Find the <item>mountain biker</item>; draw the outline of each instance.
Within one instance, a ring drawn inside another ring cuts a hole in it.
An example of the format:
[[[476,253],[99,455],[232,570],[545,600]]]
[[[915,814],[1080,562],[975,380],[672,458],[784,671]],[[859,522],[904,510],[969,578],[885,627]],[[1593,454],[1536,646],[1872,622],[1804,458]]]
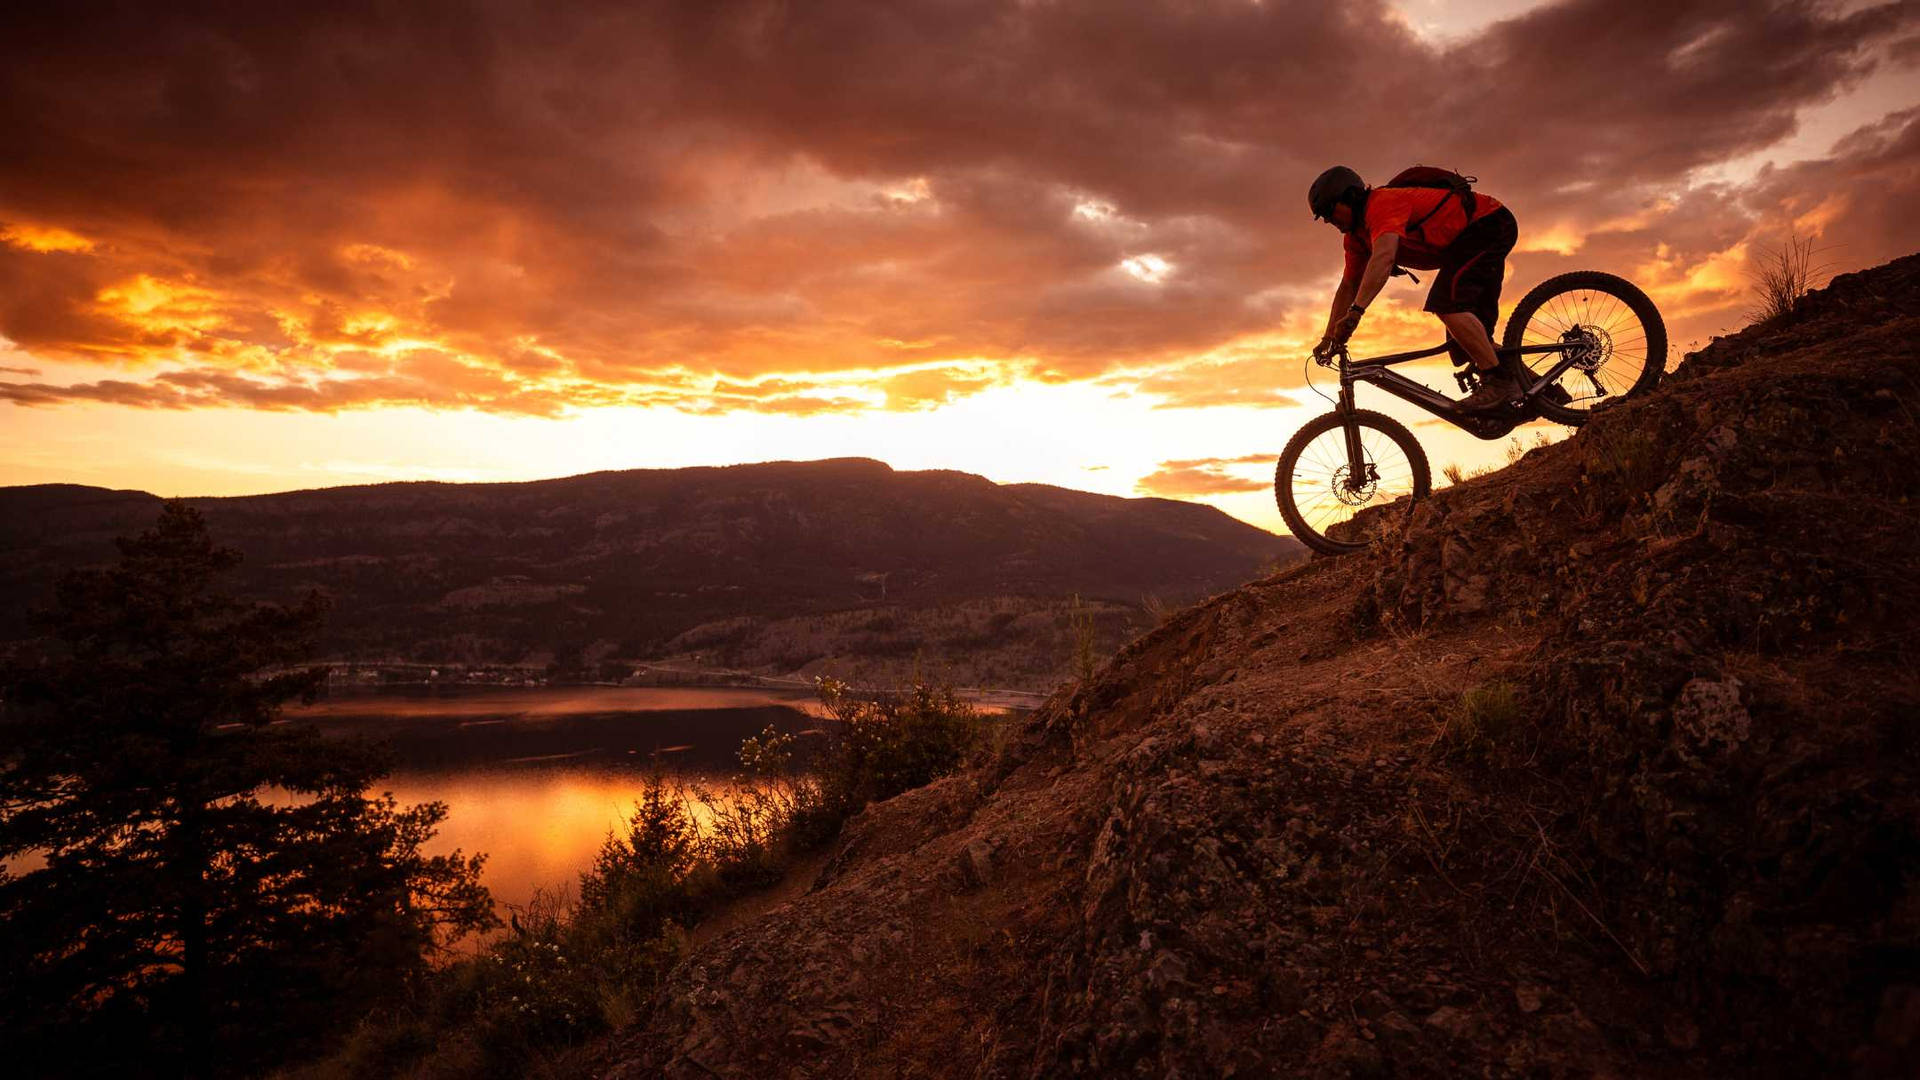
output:
[[[1442,187],[1414,186],[1369,187],[1353,169],[1337,165],[1323,172],[1309,188],[1311,212],[1344,233],[1345,270],[1334,296],[1325,333],[1313,356],[1323,360],[1349,339],[1366,308],[1387,281],[1403,267],[1438,271],[1423,309],[1436,315],[1447,329],[1449,350],[1458,365],[1470,362],[1478,374],[1480,387],[1460,404],[1475,411],[1503,409],[1522,390],[1500,364],[1492,340],[1506,260],[1518,237],[1514,215],[1493,197],[1477,192],[1467,195]]]

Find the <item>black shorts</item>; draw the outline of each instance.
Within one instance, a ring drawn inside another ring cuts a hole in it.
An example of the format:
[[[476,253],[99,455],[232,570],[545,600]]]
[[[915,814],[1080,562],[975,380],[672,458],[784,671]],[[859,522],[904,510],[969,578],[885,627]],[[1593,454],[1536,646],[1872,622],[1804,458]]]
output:
[[[1506,259],[1517,241],[1517,223],[1510,211],[1503,207],[1467,225],[1440,254],[1441,264],[1423,309],[1434,314],[1469,312],[1477,316],[1492,336],[1498,319],[1498,309]]]

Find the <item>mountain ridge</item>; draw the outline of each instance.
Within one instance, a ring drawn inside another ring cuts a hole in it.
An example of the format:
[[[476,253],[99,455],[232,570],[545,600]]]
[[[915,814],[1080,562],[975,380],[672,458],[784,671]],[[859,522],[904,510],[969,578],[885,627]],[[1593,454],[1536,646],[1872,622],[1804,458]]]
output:
[[[1108,496],[1043,485],[1003,485],[955,470],[898,471],[872,458],[838,458],[671,469],[611,470],[549,480],[476,484],[412,481],[185,500],[205,512],[217,539],[246,553],[238,583],[252,594],[282,598],[314,586],[337,597],[323,646],[334,659],[586,665],[608,657],[685,659],[687,633],[708,641],[698,660],[754,665],[771,674],[810,673],[826,664],[860,662],[864,645],[897,654],[911,625],[879,638],[845,627],[801,633],[791,622],[854,609],[872,613],[862,626],[902,612],[940,624],[955,639],[979,640],[1003,616],[1048,615],[1021,622],[1029,637],[1008,641],[988,673],[1024,686],[1047,686],[1063,669],[1066,614],[1054,603],[1075,595],[1100,608],[1101,634],[1111,643],[1146,618],[1143,597],[1185,602],[1239,582],[1300,553],[1300,546],[1199,504]],[[0,639],[24,635],[26,605],[45,596],[60,568],[111,556],[110,538],[148,526],[161,500],[143,492],[60,484],[0,489],[0,584],[15,601],[0,610]]]

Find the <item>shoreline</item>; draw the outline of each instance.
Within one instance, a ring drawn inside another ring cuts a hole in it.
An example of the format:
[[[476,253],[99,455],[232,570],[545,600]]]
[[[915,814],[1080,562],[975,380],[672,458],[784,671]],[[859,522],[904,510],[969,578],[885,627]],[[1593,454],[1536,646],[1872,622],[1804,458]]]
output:
[[[743,671],[637,663],[632,674],[621,680],[551,679],[531,667],[477,665],[477,673],[460,665],[410,662],[360,665],[349,662],[328,662],[327,693],[337,690],[377,690],[389,688],[431,686],[500,689],[628,688],[750,689],[815,690],[814,679],[763,675]],[[992,687],[953,687],[954,691],[971,704],[1011,709],[1035,709],[1050,696],[1048,692]],[[423,678],[389,677],[401,673],[425,672]],[[355,677],[356,673],[373,674],[374,678]],[[518,679],[512,678],[510,672],[525,672]],[[484,673],[499,673],[499,677],[487,678]],[[443,677],[442,671],[459,673]]]

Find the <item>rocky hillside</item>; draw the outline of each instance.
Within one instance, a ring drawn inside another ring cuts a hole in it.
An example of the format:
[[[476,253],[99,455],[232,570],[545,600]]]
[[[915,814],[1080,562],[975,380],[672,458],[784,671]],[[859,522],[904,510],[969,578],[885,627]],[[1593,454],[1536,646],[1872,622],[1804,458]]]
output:
[[[516,484],[401,483],[189,501],[203,510],[217,538],[245,553],[241,585],[261,594],[286,595],[315,585],[335,594],[326,645],[337,656],[500,662],[597,653],[633,657],[689,647],[675,636],[715,623],[692,640],[794,670],[836,647],[797,633],[756,634],[757,623],[855,608],[913,626],[913,614],[996,598],[1060,600],[1073,595],[1138,607],[1147,596],[1185,603],[1248,580],[1302,551],[1296,542],[1247,526],[1207,506],[1159,499],[1125,499],[1034,485],[1003,486],[957,471],[896,472],[878,461],[849,459],[707,468],[614,472]],[[111,538],[145,529],[158,512],[158,499],[146,493],[48,485],[0,489],[0,642],[24,632],[26,607],[46,595],[60,568],[112,556]],[[1024,614],[1029,606],[1009,601],[954,631],[977,636],[1000,610]]]
[[[994,764],[868,808],[802,896],[705,943],[675,971],[657,1009],[605,1049],[602,1073],[613,1077],[938,1076],[1308,1076],[1909,1077],[1920,1074],[1920,573],[1920,255],[1833,282],[1789,319],[1713,342],[1655,394],[1605,414],[1577,436],[1404,512],[1375,515],[1376,550],[1290,569],[1185,611],[1031,717]]]

